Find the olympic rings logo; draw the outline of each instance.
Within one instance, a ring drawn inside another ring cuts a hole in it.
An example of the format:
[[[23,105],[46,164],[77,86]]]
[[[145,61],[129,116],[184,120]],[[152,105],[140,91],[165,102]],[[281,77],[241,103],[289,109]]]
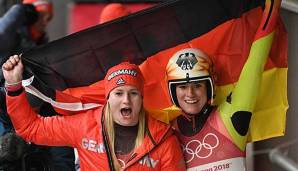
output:
[[[198,140],[192,140],[188,142],[184,147],[184,145],[182,146],[184,154],[187,154],[191,156],[190,158],[186,160],[186,164],[187,163],[191,162],[194,158],[195,156],[201,159],[203,159],[207,158],[212,155],[214,149],[219,145],[219,141],[218,137],[214,134],[213,133],[209,133],[207,134],[206,134],[201,142]],[[209,139],[215,139],[214,144],[207,143],[207,139],[210,143],[211,140]],[[203,153],[206,151],[207,149],[207,153]],[[191,146],[193,147],[190,147]]]

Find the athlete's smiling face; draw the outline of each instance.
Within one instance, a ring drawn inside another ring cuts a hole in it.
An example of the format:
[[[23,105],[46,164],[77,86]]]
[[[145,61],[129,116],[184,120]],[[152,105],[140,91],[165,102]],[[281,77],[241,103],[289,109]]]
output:
[[[207,85],[206,81],[203,81],[199,82],[194,82],[176,85],[176,94],[179,105],[182,110],[187,114],[195,114],[199,113],[207,102]]]
[[[115,122],[120,125],[125,126],[133,126],[137,124],[139,119],[139,114],[141,110],[142,106],[142,96],[139,90],[133,86],[127,85],[123,86],[121,86],[114,89],[110,92],[108,102],[110,106],[110,111],[112,115],[114,122]]]

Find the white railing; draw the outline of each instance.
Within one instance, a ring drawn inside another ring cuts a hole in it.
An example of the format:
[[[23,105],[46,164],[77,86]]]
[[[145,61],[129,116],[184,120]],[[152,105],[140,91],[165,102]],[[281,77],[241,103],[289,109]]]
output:
[[[282,8],[290,11],[296,13],[298,13],[298,0],[282,0],[281,6]]]
[[[281,153],[279,149],[277,148],[273,149],[272,149],[269,154],[270,160],[271,162],[275,163],[287,171],[298,171],[298,164],[296,163],[288,157]]]
[[[288,141],[281,144],[272,149],[269,150],[269,157],[271,162],[276,164],[280,166],[282,168],[287,171],[298,171],[298,164],[286,155],[289,150],[290,146],[297,146],[298,140],[298,138],[296,138],[292,140],[288,140]],[[284,151],[286,152],[281,152]]]

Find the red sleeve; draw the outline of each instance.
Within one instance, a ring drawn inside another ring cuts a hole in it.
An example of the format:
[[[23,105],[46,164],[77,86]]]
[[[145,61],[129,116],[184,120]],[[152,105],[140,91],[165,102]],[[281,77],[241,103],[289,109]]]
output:
[[[161,144],[159,148],[160,152],[159,153],[161,156],[161,161],[162,167],[161,165],[161,170],[182,171],[185,171],[186,169],[185,162],[183,156],[183,155],[180,144],[177,139],[175,135],[171,135]]]
[[[69,146],[76,147],[76,140],[80,135],[81,133],[79,129],[82,122],[83,115],[81,114],[70,116],[63,116],[43,117],[39,116],[31,107],[28,102],[25,92],[23,92],[18,96],[7,96],[7,109],[10,116],[12,122],[17,133],[27,141],[30,142],[34,142],[35,144],[55,146]]]

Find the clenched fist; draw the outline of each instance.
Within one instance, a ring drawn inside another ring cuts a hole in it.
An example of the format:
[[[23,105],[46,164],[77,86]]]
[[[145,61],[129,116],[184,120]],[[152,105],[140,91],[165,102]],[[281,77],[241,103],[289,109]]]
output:
[[[11,84],[20,83],[18,82],[22,81],[23,68],[23,64],[22,64],[20,56],[16,55],[12,55],[14,56],[10,56],[10,57],[2,66],[3,75],[5,79],[7,84]]]

